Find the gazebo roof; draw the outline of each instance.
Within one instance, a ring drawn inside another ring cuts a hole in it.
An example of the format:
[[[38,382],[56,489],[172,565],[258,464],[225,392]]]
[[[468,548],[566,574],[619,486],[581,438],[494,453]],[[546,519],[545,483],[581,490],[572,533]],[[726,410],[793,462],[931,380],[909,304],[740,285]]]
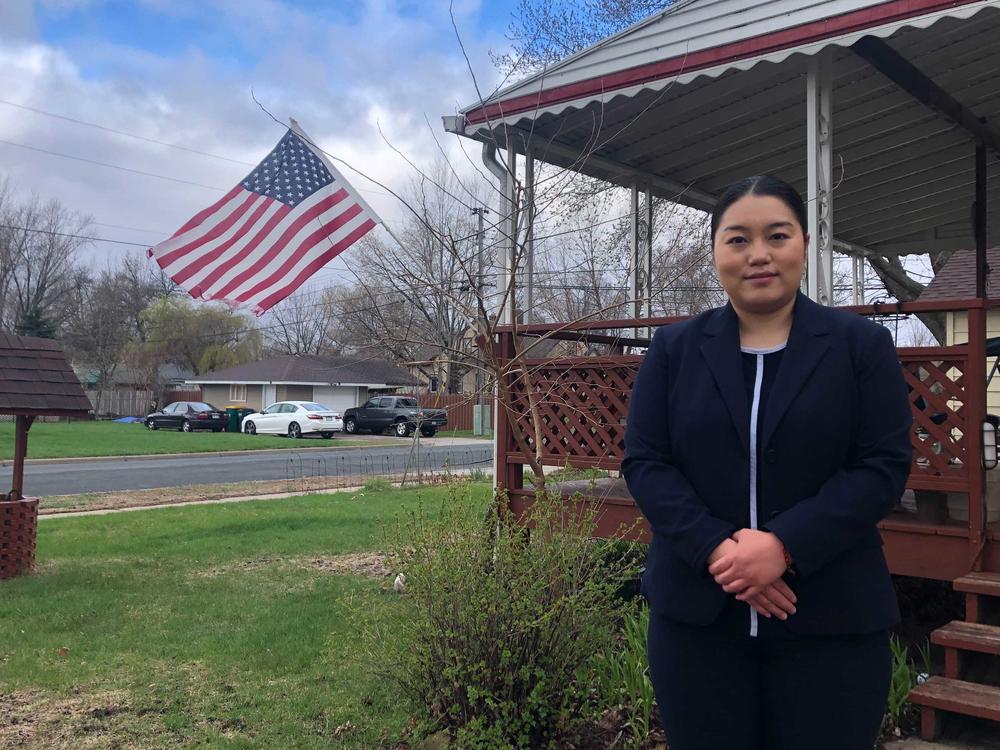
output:
[[[72,370],[57,342],[49,339],[14,336],[0,333],[0,414],[34,416],[85,416],[93,409],[77,377]]]
[[[933,107],[882,71],[909,73],[906,61],[963,107],[967,124],[993,133],[987,143],[997,150],[1000,137],[990,121],[1000,122],[1000,90],[995,77],[1000,65],[1000,0],[827,0],[823,2],[716,0],[684,1],[444,120],[448,130],[523,153],[529,145],[535,158],[623,185],[649,185],[655,195],[707,210],[723,187],[748,174],[774,173],[802,189],[806,186],[806,73],[810,58],[829,48],[833,67],[834,231],[839,242],[876,250],[922,252],[975,246],[970,217],[975,175],[973,134],[938,112],[949,107],[932,92]],[[988,182],[991,224],[1000,224],[1000,162],[990,156]]]

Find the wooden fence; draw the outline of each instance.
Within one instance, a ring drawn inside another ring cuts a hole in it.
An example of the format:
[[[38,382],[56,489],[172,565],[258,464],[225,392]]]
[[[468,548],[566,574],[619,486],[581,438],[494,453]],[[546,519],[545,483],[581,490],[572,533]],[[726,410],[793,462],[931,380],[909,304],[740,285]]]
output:
[[[143,417],[150,412],[152,396],[152,392],[148,390],[137,390],[129,388],[111,388],[100,390],[86,390],[85,392],[97,417],[111,416],[136,416]]]
[[[490,423],[492,423],[494,400],[493,396],[488,395],[481,398],[473,394],[448,394],[429,393],[425,394],[411,394],[423,408],[438,408],[445,409],[448,414],[448,423],[447,430],[472,430],[474,426],[474,406],[481,402],[486,406],[490,416]]]

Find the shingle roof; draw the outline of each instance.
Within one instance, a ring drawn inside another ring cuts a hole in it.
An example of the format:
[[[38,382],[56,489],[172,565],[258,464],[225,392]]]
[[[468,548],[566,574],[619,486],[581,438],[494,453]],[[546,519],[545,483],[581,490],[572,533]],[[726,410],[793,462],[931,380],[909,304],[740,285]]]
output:
[[[92,408],[77,377],[72,370],[58,343],[49,339],[16,336],[0,333],[0,414],[48,415],[61,416],[86,416]]]
[[[410,386],[422,383],[400,368],[383,359],[321,356],[315,355],[285,355],[211,372],[189,379],[189,383],[220,382],[251,383],[297,383],[336,384],[341,383]]]
[[[975,250],[963,250],[954,252],[945,264],[919,296],[919,301],[931,301],[955,299],[970,299],[975,297]],[[987,295],[989,299],[1000,300],[1000,247],[987,249],[987,264],[994,271],[987,276]]]

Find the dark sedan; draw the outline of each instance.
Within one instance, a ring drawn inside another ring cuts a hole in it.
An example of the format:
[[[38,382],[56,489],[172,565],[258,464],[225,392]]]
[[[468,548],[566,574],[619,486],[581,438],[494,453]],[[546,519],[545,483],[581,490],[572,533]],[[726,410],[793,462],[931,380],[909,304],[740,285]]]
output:
[[[199,429],[210,429],[214,432],[219,432],[226,428],[228,421],[228,416],[225,411],[207,403],[179,401],[168,405],[161,410],[148,415],[145,419],[145,425],[149,430],[166,429],[174,429],[187,432]]]

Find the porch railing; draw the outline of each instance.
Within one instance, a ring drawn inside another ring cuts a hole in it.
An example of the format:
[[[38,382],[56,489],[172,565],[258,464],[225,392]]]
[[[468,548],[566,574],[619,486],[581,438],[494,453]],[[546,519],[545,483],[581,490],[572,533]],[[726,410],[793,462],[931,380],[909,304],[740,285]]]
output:
[[[523,469],[530,461],[512,431],[516,425],[529,451],[540,453],[542,463],[551,467],[588,467],[617,471],[621,466],[630,393],[643,356],[636,351],[649,344],[647,330],[680,322],[684,318],[659,318],[511,326],[501,329],[499,345],[501,357],[514,358],[515,336],[526,355],[506,381],[512,395],[514,417],[500,416],[497,433],[498,484],[507,490],[515,509],[531,499],[532,490],[524,488]],[[968,314],[969,342],[952,346],[900,347],[897,352],[909,390],[914,422],[912,437],[914,455],[908,489],[968,494],[969,522],[962,534],[981,550],[986,529],[983,520],[984,477],[980,461],[982,437],[980,424],[986,412],[985,354],[986,308],[982,300],[958,300],[949,302],[888,304],[846,308],[866,316],[923,312],[952,312]],[[531,338],[544,337],[607,344],[615,353],[586,356],[531,358]],[[602,499],[625,508],[632,503],[619,485],[616,492],[607,493]],[[537,440],[529,406],[529,392],[536,405],[539,427]]]

